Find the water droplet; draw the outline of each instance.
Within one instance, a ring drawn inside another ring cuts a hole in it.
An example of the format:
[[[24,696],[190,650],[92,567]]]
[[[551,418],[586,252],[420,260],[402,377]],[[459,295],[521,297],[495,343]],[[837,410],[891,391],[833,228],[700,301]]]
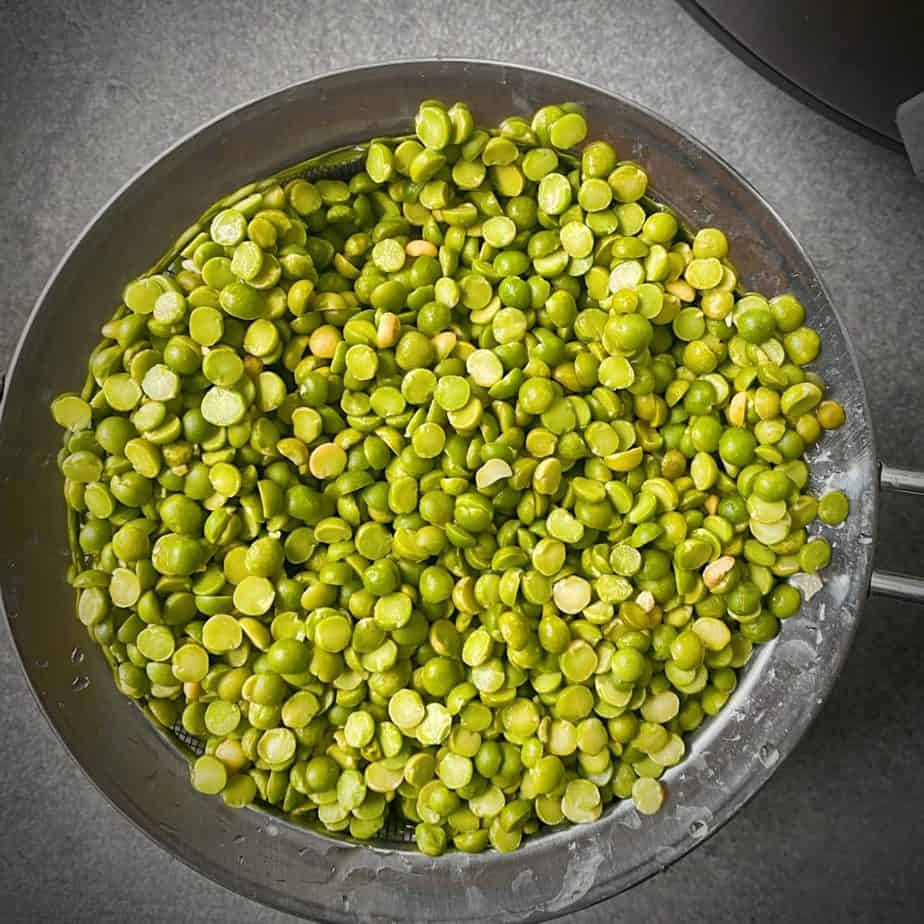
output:
[[[279,827],[273,824],[268,824],[264,830],[267,836],[272,837],[276,837],[279,833]]]
[[[689,827],[689,833],[693,838],[698,839],[705,837],[709,830],[708,825],[704,820],[694,820]]]
[[[46,659],[40,659],[35,662],[37,667],[41,669],[46,669],[49,665],[49,661]]]
[[[76,675],[71,682],[71,688],[76,692],[80,692],[87,689],[90,685],[90,679],[83,675]]]
[[[308,854],[309,852],[309,848],[305,847],[298,850],[298,856],[302,857]]]
[[[619,824],[631,829],[636,830],[642,827],[642,821],[640,816],[634,808],[627,812],[623,818],[619,818]]]
[[[245,859],[243,855],[239,855],[238,857],[238,861],[239,865],[243,865],[245,861]]]
[[[656,861],[663,866],[667,866],[669,864],[677,857],[678,851],[672,847],[661,847],[656,852]]]
[[[768,743],[761,746],[758,755],[760,762],[767,768],[774,766],[779,759],[779,750],[773,745]]]
[[[84,651],[79,647],[75,647],[71,653],[71,659],[72,663],[76,664],[80,664],[84,661],[85,657]]]
[[[246,839],[245,835],[241,834],[237,834],[233,839],[233,843],[243,843]]]

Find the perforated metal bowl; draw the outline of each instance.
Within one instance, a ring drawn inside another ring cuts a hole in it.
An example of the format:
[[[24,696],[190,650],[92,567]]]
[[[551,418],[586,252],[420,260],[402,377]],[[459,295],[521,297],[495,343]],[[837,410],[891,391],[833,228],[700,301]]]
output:
[[[641,107],[582,83],[527,68],[484,62],[443,60],[399,63],[335,73],[287,88],[229,113],[185,138],[114,196],[69,252],[39,299],[18,348],[0,413],[0,587],[12,634],[40,706],[70,752],[108,798],[158,843],[195,869],[246,896],[297,914],[329,921],[510,921],[547,919],[598,901],[631,886],[683,855],[734,814],[770,776],[814,718],[845,660],[870,583],[879,483],[870,417],[855,357],[839,319],[813,267],[786,227],[752,187],[705,147]],[[257,809],[235,810],[191,790],[185,758],[116,689],[102,657],[73,615],[73,594],[63,579],[69,557],[55,456],[61,440],[45,409],[53,396],[80,383],[101,323],[110,315],[126,279],[143,270],[211,203],[230,190],[320,152],[377,136],[407,132],[420,97],[467,100],[479,120],[488,124],[552,101],[576,100],[585,106],[593,133],[646,166],[657,198],[671,205],[693,227],[715,223],[727,231],[745,286],[769,293],[794,291],[826,343],[819,369],[848,411],[848,426],[829,434],[812,460],[815,491],[838,487],[848,492],[853,512],[845,525],[829,532],[835,553],[824,584],[774,642],[760,648],[725,710],[699,730],[684,761],[665,775],[669,798],[661,814],[643,819],[624,801],[591,825],[565,828],[532,838],[515,854],[450,854],[433,860],[408,849],[397,830],[392,841],[369,846],[336,840]],[[875,574],[875,589],[924,598],[920,581]],[[918,475],[887,470],[889,485],[919,490]],[[80,664],[71,659],[75,647],[88,649]]]

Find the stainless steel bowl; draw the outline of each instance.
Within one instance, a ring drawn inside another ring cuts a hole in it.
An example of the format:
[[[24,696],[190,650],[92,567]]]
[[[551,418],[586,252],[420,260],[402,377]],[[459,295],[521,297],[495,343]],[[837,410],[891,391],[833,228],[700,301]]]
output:
[[[788,755],[819,710],[845,659],[871,582],[874,590],[924,600],[923,582],[871,571],[880,479],[865,391],[848,337],[813,266],[778,216],[747,182],[698,142],[637,105],[583,83],[531,69],[487,62],[438,60],[389,64],[339,72],[298,84],[236,109],[188,136],[138,175],[109,202],[69,251],[39,299],[17,350],[0,413],[0,588],[12,635],[39,703],[66,747],[106,796],[153,839],[195,869],[244,895],[296,914],[329,921],[513,921],[546,919],[602,900],[643,880],[696,846],[740,809]],[[566,828],[532,838],[517,853],[424,857],[398,842],[363,846],[315,833],[258,809],[235,811],[190,789],[186,761],[116,689],[103,658],[94,650],[78,665],[70,657],[76,647],[90,648],[85,630],[73,617],[73,594],[63,579],[69,558],[56,455],[61,439],[46,410],[53,395],[79,386],[100,325],[111,313],[127,278],[144,270],[208,205],[232,189],[324,150],[408,130],[419,98],[465,99],[485,124],[553,101],[576,100],[585,106],[593,133],[647,167],[657,198],[671,205],[693,227],[715,223],[727,231],[745,286],[769,293],[794,291],[826,343],[819,369],[848,411],[848,426],[827,435],[812,459],[815,491],[841,487],[850,497],[853,512],[845,525],[829,532],[835,555],[822,585],[775,641],[760,648],[725,710],[699,730],[684,761],[665,775],[670,798],[660,815],[641,818],[629,802],[618,803],[593,825]],[[920,492],[923,482],[917,474],[884,469],[883,486]]]

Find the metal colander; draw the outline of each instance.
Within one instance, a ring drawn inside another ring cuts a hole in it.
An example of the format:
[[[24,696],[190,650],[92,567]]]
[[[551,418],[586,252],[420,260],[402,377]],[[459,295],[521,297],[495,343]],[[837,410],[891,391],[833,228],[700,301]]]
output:
[[[548,919],[599,901],[641,881],[689,851],[742,807],[790,752],[821,707],[846,657],[868,589],[924,600],[923,582],[871,571],[880,479],[869,412],[854,353],[830,300],[809,260],[775,213],[743,179],[699,143],[632,103],[582,83],[535,70],[487,62],[435,60],[389,64],[335,73],[284,89],[233,111],[187,137],[143,171],[112,199],[71,249],[38,300],[17,351],[0,414],[0,504],[6,524],[0,535],[0,588],[12,635],[41,707],[70,752],[108,798],[163,847],[194,868],[248,897],[306,917],[331,921],[501,922]],[[407,829],[394,825],[377,845],[361,845],[312,830],[262,809],[235,811],[189,787],[186,756],[202,744],[182,731],[160,732],[116,690],[104,659],[95,651],[76,664],[70,653],[87,642],[85,630],[73,616],[73,595],[64,578],[69,556],[55,459],[60,436],[42,407],[81,380],[101,322],[109,317],[125,279],[144,271],[167,240],[174,240],[198,213],[231,189],[276,172],[314,152],[328,151],[408,131],[420,97],[465,99],[483,124],[531,111],[549,101],[574,100],[584,105],[594,133],[646,166],[657,192],[692,228],[714,223],[727,231],[745,287],[771,293],[793,291],[826,342],[819,370],[849,413],[847,426],[828,435],[812,460],[814,492],[840,487],[850,496],[852,513],[845,525],[830,534],[835,556],[822,584],[776,641],[760,647],[725,709],[693,736],[686,759],[663,777],[670,795],[662,813],[642,820],[629,801],[616,804],[595,824],[564,828],[531,838],[516,853],[449,854],[433,859],[406,848]],[[924,483],[916,474],[883,468],[883,487],[922,491]]]

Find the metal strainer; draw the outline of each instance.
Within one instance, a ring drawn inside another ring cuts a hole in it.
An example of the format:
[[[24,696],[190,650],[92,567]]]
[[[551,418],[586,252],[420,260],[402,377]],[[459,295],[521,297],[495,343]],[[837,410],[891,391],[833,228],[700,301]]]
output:
[[[848,338],[812,265],[779,218],[747,183],[707,149],[644,109],[588,85],[535,70],[485,62],[439,60],[399,63],[335,73],[296,85],[242,107],[190,135],[142,172],[110,201],[67,255],[36,304],[16,354],[0,415],[0,506],[6,517],[0,536],[0,589],[14,639],[38,701],[66,747],[108,798],[166,850],[232,890],[294,913],[330,921],[513,921],[546,919],[602,900],[639,882],[683,855],[739,810],[790,752],[820,708],[847,655],[865,597],[872,590],[924,601],[924,581],[871,571],[880,479],[864,388]],[[551,101],[576,100],[585,106],[592,129],[625,156],[641,161],[654,180],[656,198],[671,205],[692,227],[715,223],[727,231],[745,286],[772,294],[790,290],[801,299],[826,345],[819,369],[848,413],[848,426],[829,434],[812,459],[814,492],[839,487],[850,496],[852,514],[844,526],[830,532],[835,554],[826,578],[777,640],[760,648],[725,709],[696,733],[685,760],[663,777],[670,795],[662,813],[643,820],[629,802],[618,803],[593,825],[569,827],[532,838],[513,854],[450,854],[434,860],[407,848],[404,829],[387,831],[388,840],[369,846],[336,839],[258,809],[236,811],[191,789],[182,749],[196,749],[196,739],[177,740],[155,729],[115,688],[106,663],[95,651],[76,664],[70,653],[88,640],[74,616],[72,591],[64,581],[68,548],[55,459],[60,437],[45,410],[51,397],[79,383],[100,325],[111,313],[125,279],[142,271],[209,204],[230,190],[317,153],[408,130],[420,97],[467,100],[481,122],[492,123]],[[924,492],[921,475],[882,468],[883,487]]]

